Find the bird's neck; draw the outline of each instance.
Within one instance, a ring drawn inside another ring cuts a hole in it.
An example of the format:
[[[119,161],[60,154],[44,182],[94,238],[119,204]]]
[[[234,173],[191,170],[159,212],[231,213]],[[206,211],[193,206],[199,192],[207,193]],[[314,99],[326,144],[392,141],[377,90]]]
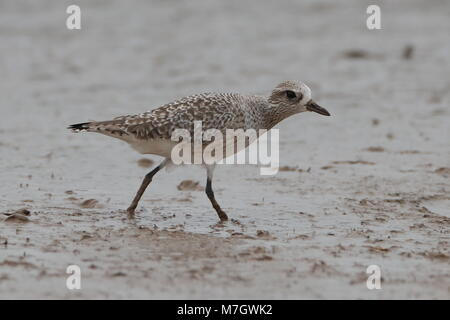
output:
[[[264,128],[268,130],[272,128],[283,120],[299,112],[293,109],[288,106],[276,105],[268,103],[263,110]]]

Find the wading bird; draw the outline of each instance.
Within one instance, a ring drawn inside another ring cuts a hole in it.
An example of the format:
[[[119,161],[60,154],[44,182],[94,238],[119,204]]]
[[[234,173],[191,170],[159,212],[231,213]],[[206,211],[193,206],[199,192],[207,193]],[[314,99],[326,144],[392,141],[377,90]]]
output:
[[[269,130],[284,119],[298,113],[310,111],[329,116],[329,112],[314,102],[311,98],[311,89],[303,83],[298,81],[285,81],[276,86],[268,97],[252,95],[243,95],[235,93],[206,93],[189,96],[167,104],[153,110],[136,115],[121,116],[108,121],[95,121],[75,124],[68,127],[75,132],[83,131],[96,132],[125,141],[141,154],[155,154],[165,158],[161,163],[144,177],[143,181],[127,211],[132,216],[142,196],[156,173],[171,162],[171,151],[178,142],[171,139],[173,132],[177,129],[186,129],[193,133],[194,121],[201,121],[204,130],[216,129],[225,134],[225,129],[252,129],[257,130],[264,129]],[[212,186],[214,164],[205,165],[207,170],[206,193],[221,221],[228,220],[227,215],[220,207],[215,198]]]

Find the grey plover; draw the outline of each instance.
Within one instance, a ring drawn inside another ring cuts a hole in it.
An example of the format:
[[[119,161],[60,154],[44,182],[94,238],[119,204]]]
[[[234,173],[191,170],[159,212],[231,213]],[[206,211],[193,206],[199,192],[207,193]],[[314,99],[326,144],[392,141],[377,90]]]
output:
[[[171,162],[171,150],[177,142],[171,139],[172,133],[177,129],[193,130],[194,121],[201,121],[204,130],[217,129],[224,133],[226,129],[253,129],[257,130],[264,129],[269,130],[282,120],[292,115],[306,111],[310,111],[329,116],[329,112],[314,102],[311,98],[311,89],[303,83],[298,81],[285,81],[276,86],[268,97],[252,95],[243,95],[235,93],[206,93],[188,96],[150,111],[135,115],[120,116],[108,121],[95,121],[75,124],[68,127],[76,132],[81,131],[96,132],[125,141],[141,154],[154,154],[164,157],[164,160],[144,177],[143,181],[127,211],[131,215],[133,215],[140,199],[156,173]],[[205,165],[207,170],[206,193],[221,221],[229,219],[215,199],[212,187],[214,164]]]

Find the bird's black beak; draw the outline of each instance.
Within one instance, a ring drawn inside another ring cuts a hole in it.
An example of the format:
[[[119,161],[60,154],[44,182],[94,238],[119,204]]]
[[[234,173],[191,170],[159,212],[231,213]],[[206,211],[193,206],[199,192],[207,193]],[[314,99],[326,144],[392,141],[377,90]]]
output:
[[[309,111],[315,112],[321,114],[321,115],[330,116],[330,113],[324,108],[315,103],[313,100],[310,100],[306,105],[306,109]]]

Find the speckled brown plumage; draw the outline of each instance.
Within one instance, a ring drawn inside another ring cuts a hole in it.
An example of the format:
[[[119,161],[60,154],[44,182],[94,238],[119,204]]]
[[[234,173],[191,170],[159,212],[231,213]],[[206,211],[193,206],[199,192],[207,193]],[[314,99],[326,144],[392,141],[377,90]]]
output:
[[[176,129],[186,129],[194,138],[194,125],[196,121],[201,121],[203,132],[212,129],[219,130],[225,137],[227,129],[253,129],[257,132],[261,129],[270,129],[284,119],[294,114],[306,111],[313,111],[325,115],[330,115],[327,111],[316,104],[311,99],[311,91],[306,85],[298,81],[286,81],[279,84],[268,97],[230,93],[206,93],[188,96],[150,111],[135,115],[121,116],[108,121],[95,121],[75,124],[68,127],[76,132],[81,131],[95,132],[124,140],[140,153],[161,155],[166,158],[163,162],[148,174],[147,174],[132,203],[127,210],[129,214],[133,214],[142,195],[156,173],[167,164],[171,162],[171,150],[179,141],[172,141],[172,135]],[[206,165],[208,172],[206,192],[213,206],[221,220],[226,220],[227,216],[216,202],[212,188],[212,179],[213,165]],[[203,148],[210,142],[203,137]],[[235,147],[233,152],[238,152]]]
[[[227,129],[249,128],[253,123],[249,113],[246,117],[246,113],[253,105],[265,103],[263,98],[254,96],[251,100],[241,95],[232,93],[205,93],[195,95],[188,96],[150,111],[135,115],[120,116],[109,121],[92,122],[74,125],[70,128],[76,131],[84,131],[97,132],[118,138],[126,141],[136,139],[140,140],[159,139],[170,139],[173,131],[176,129],[186,129],[193,132],[193,121],[202,121],[202,125],[204,130],[215,128],[220,130]]]
[[[236,93],[205,93],[188,96],[162,106],[153,110],[135,115],[120,116],[108,121],[91,122],[72,125],[68,127],[76,132],[81,131],[97,132],[124,140],[131,143],[136,140],[170,139],[174,129],[186,129],[193,132],[193,121],[202,121],[202,130],[215,129],[223,131],[227,129],[269,129],[288,116],[307,110],[302,107],[301,102],[305,103],[311,99],[310,89],[302,83],[297,81],[284,81],[277,86],[269,97],[250,95],[243,95]],[[298,93],[298,100],[291,100],[284,97],[287,89]]]

